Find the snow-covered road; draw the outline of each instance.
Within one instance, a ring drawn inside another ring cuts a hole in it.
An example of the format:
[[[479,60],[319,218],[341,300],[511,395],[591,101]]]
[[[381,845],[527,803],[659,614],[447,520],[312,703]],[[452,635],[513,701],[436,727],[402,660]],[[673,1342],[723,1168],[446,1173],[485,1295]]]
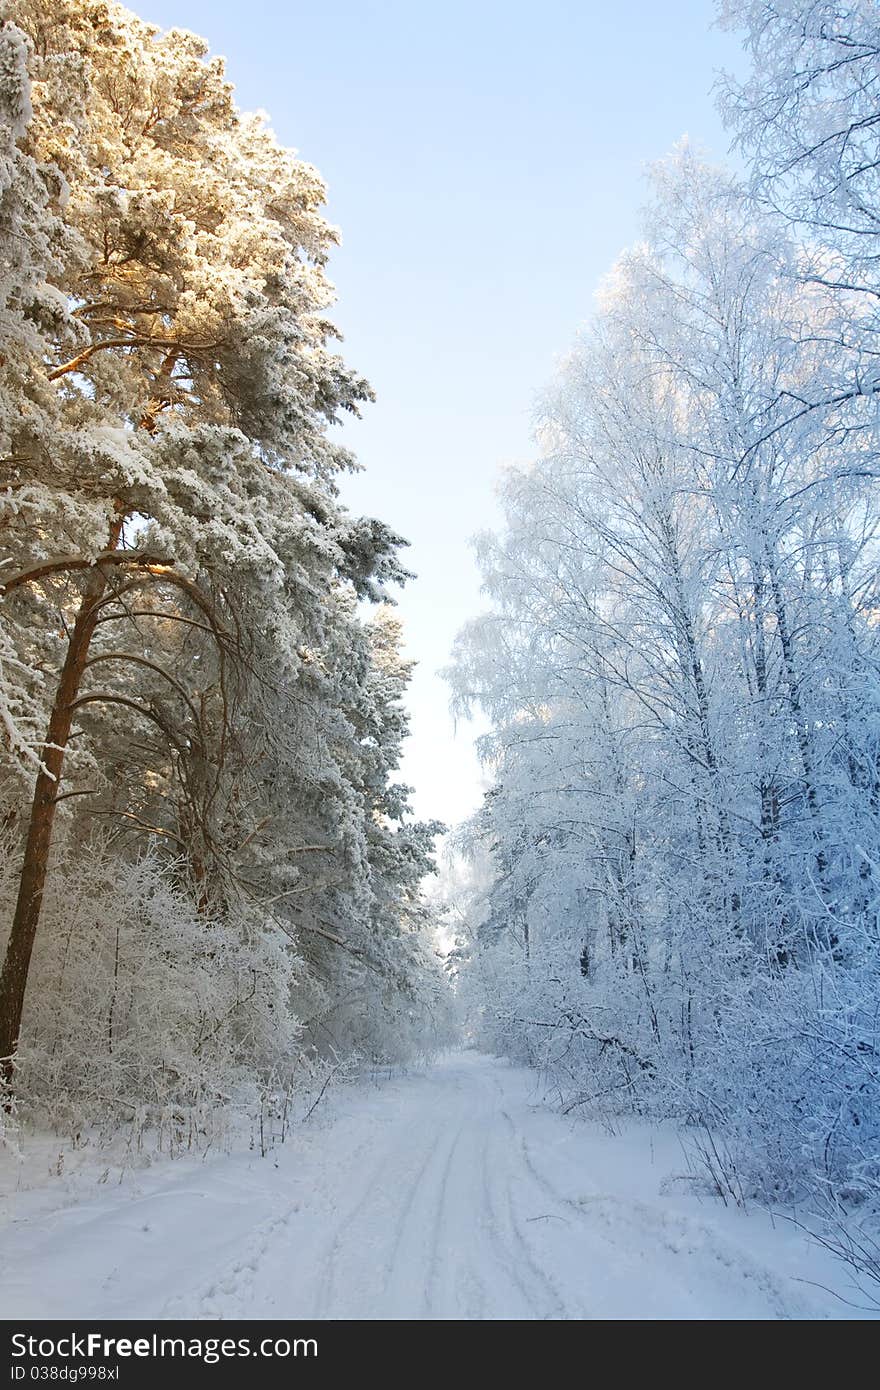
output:
[[[265,1159],[250,1153],[163,1165],[114,1184],[74,1183],[66,1192],[59,1181],[14,1194],[1,1234],[0,1317],[543,1319],[580,1318],[757,1318],[851,1316],[851,1311],[806,1280],[847,1289],[843,1270],[786,1223],[773,1227],[765,1213],[731,1210],[690,1190],[677,1137],[637,1126],[614,1136],[554,1113],[542,1104],[533,1075],[477,1054],[459,1052],[423,1072],[383,1083],[345,1089],[329,1113]]]

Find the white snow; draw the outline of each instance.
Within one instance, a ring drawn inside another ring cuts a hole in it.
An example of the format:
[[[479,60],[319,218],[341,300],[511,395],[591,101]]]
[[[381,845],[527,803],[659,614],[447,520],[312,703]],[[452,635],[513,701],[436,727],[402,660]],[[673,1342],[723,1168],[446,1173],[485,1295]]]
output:
[[[536,1075],[475,1053],[453,1053],[432,1068],[375,1085],[360,1083],[339,1091],[324,1119],[312,1122],[264,1159],[252,1152],[166,1163],[101,1182],[88,1163],[75,1178],[39,1177],[32,1157],[47,1150],[34,1144],[6,1188],[0,1228],[0,1316],[53,1318],[664,1319],[759,1319],[863,1316],[829,1292],[853,1298],[846,1269],[789,1223],[756,1209],[743,1212],[694,1193],[676,1132],[628,1123],[616,1134],[556,1113],[543,1102]]]

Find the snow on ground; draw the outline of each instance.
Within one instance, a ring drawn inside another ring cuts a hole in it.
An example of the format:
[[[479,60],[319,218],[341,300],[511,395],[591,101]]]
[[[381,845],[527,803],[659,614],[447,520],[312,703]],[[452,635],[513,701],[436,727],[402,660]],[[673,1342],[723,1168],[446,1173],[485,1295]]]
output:
[[[629,1124],[614,1136],[582,1121],[563,1118],[543,1105],[534,1075],[480,1054],[454,1053],[430,1069],[372,1087],[362,1084],[341,1090],[323,1122],[311,1123],[264,1159],[252,1152],[164,1163],[115,1181],[84,1168],[76,1179],[39,1179],[25,1160],[0,1217],[0,1316],[58,1318],[655,1319],[761,1319],[859,1316],[826,1289],[852,1297],[846,1269],[787,1223],[758,1210],[743,1212],[689,1190],[682,1147],[675,1133]]]

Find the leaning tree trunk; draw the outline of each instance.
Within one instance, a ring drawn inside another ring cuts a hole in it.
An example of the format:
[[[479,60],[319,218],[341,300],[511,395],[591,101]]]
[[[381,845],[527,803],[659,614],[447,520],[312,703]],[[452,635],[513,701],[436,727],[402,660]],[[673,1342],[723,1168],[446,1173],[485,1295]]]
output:
[[[8,1087],[12,1083],[27,981],[33,946],[41,912],[52,841],[53,827],[66,750],[73,717],[73,703],[77,697],[102,601],[108,582],[104,573],[96,567],[88,575],[65,659],[48,725],[42,766],[36,780],[17,901],[0,980],[0,1076]]]

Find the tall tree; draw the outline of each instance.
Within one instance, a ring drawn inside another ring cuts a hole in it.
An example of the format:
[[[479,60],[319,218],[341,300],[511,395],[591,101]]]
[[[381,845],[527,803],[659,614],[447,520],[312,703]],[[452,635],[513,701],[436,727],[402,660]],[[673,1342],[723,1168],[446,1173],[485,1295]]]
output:
[[[245,892],[263,901],[292,888],[251,883],[247,856],[286,819],[288,852],[297,868],[329,855],[343,896],[362,897],[373,867],[324,813],[320,830],[275,788],[280,727],[300,736],[283,758],[298,765],[286,795],[304,792],[317,812],[330,767],[351,824],[371,817],[348,754],[329,751],[358,736],[347,711],[371,678],[356,600],[382,598],[385,584],[406,577],[394,555],[400,541],[381,522],[351,517],[339,503],[336,478],[354,462],[326,428],[372,394],[333,350],[325,263],[337,235],[320,214],[325,190],[315,170],[278,145],[262,118],[238,112],[220,60],[208,58],[205,42],[179,30],[164,33],[117,5],[67,0],[10,0],[4,99],[15,113],[4,167],[13,171],[3,216],[20,219],[37,209],[39,264],[13,263],[10,302],[32,321],[26,364],[5,381],[2,420],[7,473],[2,600],[4,669],[19,673],[7,723],[16,749],[34,745],[40,762],[29,812],[10,806],[24,837],[21,877],[0,984],[0,1055],[10,1071],[59,814],[80,831],[98,816],[161,839],[185,859],[187,878],[203,911]],[[34,700],[45,714],[43,739],[33,737]],[[299,914],[297,928],[336,932]],[[346,674],[343,654],[355,647],[359,664]],[[34,100],[28,107],[24,54]]]
[[[469,968],[480,978],[487,1041],[552,1071],[568,1104],[622,1105],[722,1122],[751,1181],[869,1190],[863,1135],[877,1132],[876,1026],[868,1004],[877,984],[876,944],[880,829],[874,783],[878,653],[874,618],[879,514],[869,469],[856,464],[876,436],[836,403],[819,406],[824,386],[847,369],[846,325],[837,291],[799,273],[801,252],[788,227],[755,207],[734,182],[683,147],[656,169],[644,241],[621,259],[602,291],[600,312],[573,352],[538,419],[539,460],[505,479],[503,530],[477,547],[493,610],[462,633],[451,676],[458,701],[480,703],[495,725],[483,748],[496,782],[470,832],[495,869],[478,907]],[[810,410],[792,411],[795,398],[816,402]]]

